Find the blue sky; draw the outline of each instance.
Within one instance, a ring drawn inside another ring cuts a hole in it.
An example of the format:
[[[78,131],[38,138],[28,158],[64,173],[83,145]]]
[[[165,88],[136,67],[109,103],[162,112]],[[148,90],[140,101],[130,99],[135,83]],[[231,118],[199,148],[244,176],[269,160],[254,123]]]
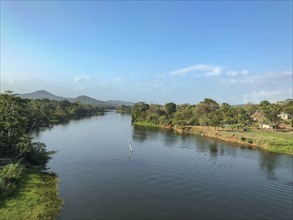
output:
[[[251,102],[255,103],[265,99],[273,102],[277,100],[292,98],[292,1],[172,1],[168,2],[160,1],[59,1],[1,1],[1,92],[9,89],[19,93],[31,92],[37,90],[44,89],[57,95],[71,97],[86,95],[102,100],[110,100],[143,101],[162,104],[171,101],[179,104],[186,103],[197,103],[207,97],[220,102],[228,102],[232,104]]]

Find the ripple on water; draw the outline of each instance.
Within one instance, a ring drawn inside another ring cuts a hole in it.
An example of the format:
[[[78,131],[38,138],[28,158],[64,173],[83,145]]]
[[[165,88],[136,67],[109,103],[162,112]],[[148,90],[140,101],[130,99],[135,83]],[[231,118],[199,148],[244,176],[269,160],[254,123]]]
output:
[[[171,133],[153,129],[136,128],[130,129],[130,120],[122,120],[118,114],[110,114],[103,117],[99,117],[84,121],[82,120],[68,125],[64,131],[58,127],[54,128],[49,132],[44,131],[40,136],[40,141],[44,138],[47,145],[50,149],[59,151],[50,162],[50,167],[60,176],[60,187],[61,195],[65,202],[64,208],[61,213],[60,219],[183,219],[216,219],[220,216],[224,219],[290,219],[292,215],[292,164],[292,160],[285,155],[264,154],[258,151],[244,149],[220,142],[195,136],[179,136]],[[128,141],[131,137],[134,151],[130,159]],[[109,136],[109,130],[114,132]],[[54,149],[54,145],[61,148]]]

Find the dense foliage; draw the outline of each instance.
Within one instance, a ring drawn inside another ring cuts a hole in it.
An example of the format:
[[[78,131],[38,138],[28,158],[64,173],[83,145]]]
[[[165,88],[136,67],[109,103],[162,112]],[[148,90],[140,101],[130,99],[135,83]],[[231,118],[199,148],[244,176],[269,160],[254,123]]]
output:
[[[140,123],[149,123],[157,125],[178,126],[198,125],[203,126],[226,127],[230,127],[239,129],[261,123],[265,123],[275,128],[282,120],[279,116],[280,112],[285,112],[293,116],[293,100],[289,99],[275,104],[267,101],[263,101],[259,104],[248,104],[240,106],[232,106],[227,103],[219,104],[214,100],[206,98],[196,105],[191,105],[187,104],[181,105],[177,105],[173,103],[168,103],[164,105],[150,104],[152,105],[142,102],[134,104],[132,108],[132,121]],[[288,123],[288,121],[283,121],[284,123]]]
[[[84,104],[77,102],[72,103],[66,100],[59,101],[46,99],[38,99],[36,100],[28,100],[28,107],[30,111],[28,116],[32,125],[34,129],[42,127],[46,127],[53,123],[60,123],[68,120],[74,118],[79,118],[94,114],[103,113],[105,108],[101,107],[93,106],[89,104]]]
[[[25,167],[21,164],[19,163],[15,163],[13,164],[9,164],[2,169],[0,173],[0,196],[3,198],[7,197],[12,194],[15,190],[17,183],[19,183],[20,180],[23,174],[24,168]]]
[[[128,106],[123,104],[121,105],[116,108],[116,112],[121,113],[131,113],[131,106]]]
[[[59,123],[74,118],[82,117],[88,115],[103,112],[102,108],[89,105],[84,105],[80,103],[71,103],[68,101],[58,101],[46,99],[36,100],[22,99],[10,91],[0,94],[0,197],[3,198],[11,194],[14,190],[16,185],[21,177],[28,169],[37,168],[41,170],[45,168],[50,156],[54,152],[47,152],[45,143],[33,142],[30,133],[32,130],[51,125],[53,123]]]

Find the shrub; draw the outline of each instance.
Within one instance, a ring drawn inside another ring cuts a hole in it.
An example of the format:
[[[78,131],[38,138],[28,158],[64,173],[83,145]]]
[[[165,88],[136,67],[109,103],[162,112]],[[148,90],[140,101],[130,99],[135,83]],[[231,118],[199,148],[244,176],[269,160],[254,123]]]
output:
[[[14,191],[18,182],[19,182],[25,170],[25,168],[22,164],[18,163],[13,163],[15,164],[9,164],[0,170],[0,197],[3,198],[4,198],[12,194]]]
[[[248,140],[247,138],[247,142],[251,144],[253,143],[253,141],[250,137]]]

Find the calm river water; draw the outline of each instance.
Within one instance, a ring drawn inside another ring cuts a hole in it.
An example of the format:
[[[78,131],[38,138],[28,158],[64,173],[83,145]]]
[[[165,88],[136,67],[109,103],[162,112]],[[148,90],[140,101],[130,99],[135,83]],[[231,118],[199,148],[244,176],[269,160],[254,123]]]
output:
[[[38,134],[35,139],[47,144],[48,149],[58,151],[49,163],[50,169],[58,174],[60,181],[60,193],[65,203],[58,219],[292,219],[293,186],[292,173],[292,156],[264,152],[245,148],[198,136],[185,136],[177,135],[169,131],[145,127],[131,126],[130,115],[123,115],[110,112],[103,116],[98,116],[76,121],[71,121],[67,124],[55,126]],[[130,155],[128,140],[131,140],[134,152]]]

